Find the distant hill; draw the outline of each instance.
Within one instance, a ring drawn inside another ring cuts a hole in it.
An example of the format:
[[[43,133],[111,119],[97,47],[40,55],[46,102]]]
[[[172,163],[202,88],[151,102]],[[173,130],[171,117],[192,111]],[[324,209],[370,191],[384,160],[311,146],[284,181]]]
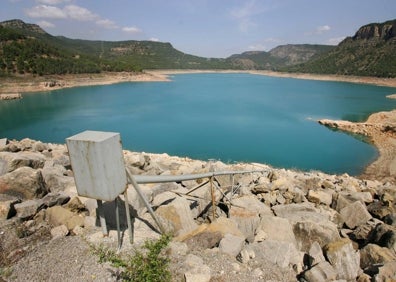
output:
[[[296,44],[280,45],[268,52],[262,51],[252,51],[234,55],[228,58],[233,63],[234,67],[245,69],[255,69],[274,70],[278,70],[287,66],[293,65],[306,62],[313,58],[314,58],[321,54],[328,52],[336,46],[324,45]]]
[[[244,70],[257,69],[294,72],[389,77],[396,77],[396,20],[365,25],[358,30],[354,36],[348,37],[337,46],[302,44],[291,44],[278,46],[268,52],[262,51],[253,51],[236,54],[224,59],[216,58],[205,58],[184,53],[174,48],[170,43],[147,41],[100,41],[72,39],[61,36],[53,36],[47,33],[37,25],[26,23],[20,20],[8,20],[0,23],[0,76],[12,76],[26,74],[40,75],[59,74],[94,73],[105,71],[140,71],[144,69],[239,69]]]
[[[287,71],[326,74],[354,75],[361,76],[396,77],[396,19],[382,23],[374,23],[363,26],[356,32],[354,36],[345,39],[335,48],[329,52],[300,65],[290,67]]]
[[[226,59],[205,58],[186,54],[177,50],[169,43],[146,41],[117,41],[119,42],[71,39],[61,36],[53,36],[47,33],[37,25],[24,23],[20,20],[11,20],[0,23],[0,75],[33,74],[40,75],[78,73],[97,73],[103,71],[140,71],[144,69],[229,69],[233,67]]]

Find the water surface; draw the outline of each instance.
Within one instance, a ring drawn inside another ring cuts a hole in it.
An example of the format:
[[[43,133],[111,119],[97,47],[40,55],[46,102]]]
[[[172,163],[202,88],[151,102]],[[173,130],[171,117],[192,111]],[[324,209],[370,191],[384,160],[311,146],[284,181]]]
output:
[[[85,130],[95,130],[120,132],[125,149],[190,157],[201,159],[219,159],[225,162],[241,161],[266,163],[279,167],[295,168],[305,170],[320,170],[331,173],[359,174],[365,166],[377,157],[377,151],[372,146],[346,134],[329,130],[315,122],[320,118],[343,119],[354,121],[364,121],[371,113],[396,108],[396,100],[387,99],[385,96],[396,92],[395,88],[340,82],[331,82],[272,77],[247,74],[186,74],[174,75],[171,82],[137,82],[100,86],[81,87],[34,94],[25,94],[23,99],[0,102],[0,137],[20,139],[27,137],[45,142],[64,143],[66,138]]]

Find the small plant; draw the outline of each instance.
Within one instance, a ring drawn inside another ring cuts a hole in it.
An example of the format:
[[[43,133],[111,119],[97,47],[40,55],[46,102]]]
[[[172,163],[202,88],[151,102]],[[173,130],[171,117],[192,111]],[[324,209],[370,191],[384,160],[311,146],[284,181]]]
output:
[[[171,240],[170,235],[162,235],[159,240],[154,241],[150,240],[145,241],[141,251],[137,249],[134,255],[124,259],[111,250],[102,246],[94,248],[94,252],[99,256],[99,262],[110,262],[115,267],[124,269],[120,272],[120,276],[124,281],[151,282],[162,282],[171,281],[171,274],[168,268],[169,264],[169,259],[163,255],[163,251]]]

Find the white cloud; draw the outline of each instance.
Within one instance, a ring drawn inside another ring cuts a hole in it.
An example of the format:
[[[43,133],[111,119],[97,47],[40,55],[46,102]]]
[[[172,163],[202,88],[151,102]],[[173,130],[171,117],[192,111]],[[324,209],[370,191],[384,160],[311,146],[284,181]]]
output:
[[[151,37],[153,38],[148,39],[151,41],[157,42],[161,41],[157,38]]]
[[[263,44],[257,43],[259,44],[250,45],[248,48],[248,50],[255,51],[264,51],[266,50],[266,46]]]
[[[70,2],[70,0],[36,0],[36,2],[43,4],[54,5],[66,2]]]
[[[101,19],[96,21],[96,24],[104,28],[109,29],[116,29],[119,27],[114,22],[108,19]]]
[[[133,27],[125,27],[121,29],[125,32],[132,33],[136,33],[134,34],[139,33],[143,32],[139,29],[140,28],[135,27],[131,26]]]
[[[316,34],[321,34],[330,30],[331,29],[330,26],[326,25],[322,25],[324,26],[318,26],[315,31]]]
[[[230,16],[237,21],[238,25],[238,29],[243,32],[247,32],[248,31],[252,28],[256,26],[256,25],[252,18],[254,16],[261,13],[264,10],[257,7],[256,2],[255,0],[252,0],[247,2],[242,6],[237,7],[233,8],[230,12]]]
[[[99,16],[93,13],[87,9],[76,5],[68,5],[64,7],[65,14],[66,13],[67,14],[69,18],[81,21],[91,21],[98,20],[99,18]]]
[[[37,22],[38,25],[43,28],[53,28],[56,26],[52,23],[44,20],[42,21]]]
[[[63,19],[67,18],[67,14],[61,9],[57,7],[53,6],[43,5],[39,5],[25,11],[28,16],[34,18],[46,18],[59,19]]]

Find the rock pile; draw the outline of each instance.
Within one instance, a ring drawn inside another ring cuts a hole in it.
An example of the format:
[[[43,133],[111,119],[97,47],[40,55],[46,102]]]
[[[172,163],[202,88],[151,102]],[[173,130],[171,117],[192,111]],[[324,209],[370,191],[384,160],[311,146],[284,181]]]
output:
[[[134,174],[159,175],[173,175],[232,170],[261,170],[257,172],[227,176],[217,176],[212,179],[201,179],[141,186],[161,223],[174,237],[168,251],[172,261],[173,274],[189,281],[250,281],[267,280],[334,281],[390,281],[396,279],[396,186],[389,182],[383,183],[377,180],[362,180],[346,175],[330,175],[319,172],[301,172],[274,168],[259,164],[245,164],[229,165],[219,162],[207,162],[169,156],[165,154],[149,154],[124,151],[125,163]],[[30,236],[42,226],[48,224],[52,238],[81,234],[88,237],[88,228],[96,228],[96,200],[78,197],[65,145],[47,144],[28,139],[6,142],[3,138],[0,142],[0,224],[17,219],[25,236]],[[135,194],[133,188],[129,186],[129,202],[133,210],[133,216],[155,227],[155,223],[147,214],[147,210]],[[157,233],[146,227],[145,232]],[[146,233],[147,238],[154,236]]]

